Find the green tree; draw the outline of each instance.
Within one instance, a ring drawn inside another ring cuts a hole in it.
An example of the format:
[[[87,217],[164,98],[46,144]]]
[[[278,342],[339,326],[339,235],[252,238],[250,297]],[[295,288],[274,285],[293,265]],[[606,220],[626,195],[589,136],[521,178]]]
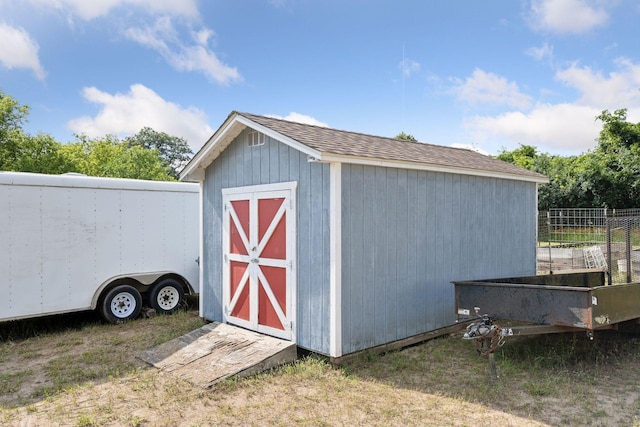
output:
[[[608,110],[604,110],[596,119],[603,122],[603,127],[599,134],[597,150],[606,153],[616,152],[624,148],[629,148],[640,145],[640,123],[633,123],[627,122],[627,109],[620,109],[611,114]]]
[[[25,105],[20,105],[17,100],[8,95],[5,95],[0,89],[0,170],[9,170],[9,166],[16,162],[18,155],[17,151],[23,135],[22,124],[29,112],[29,107]]]
[[[70,171],[93,176],[156,180],[175,180],[172,176],[168,174],[162,158],[158,154],[156,150],[135,146],[131,147],[124,141],[119,141],[117,137],[110,135],[102,138],[90,139],[83,135],[76,135],[76,142],[63,145],[61,151],[65,157]]]
[[[603,127],[599,135],[597,148],[592,152],[585,155],[585,164],[581,174],[583,178],[582,182],[593,199],[594,206],[614,208],[628,208],[637,207],[640,202],[640,123],[632,123],[627,121],[627,109],[620,109],[611,114],[607,109],[595,118],[603,123]]]
[[[497,157],[497,159],[508,162],[526,169],[533,170],[535,162],[539,155],[537,151],[537,148],[529,145],[524,145],[520,144],[520,147],[512,151],[508,151],[503,147]]]
[[[175,136],[171,136],[166,133],[156,131],[148,127],[144,127],[135,135],[125,138],[123,141],[131,147],[140,147],[157,150],[158,154],[162,160],[170,175],[177,179],[179,176],[179,171],[186,165],[193,155],[192,151],[185,139]]]
[[[59,149],[63,146],[51,136],[47,134],[39,134],[35,136],[23,134],[15,141],[17,142],[14,151],[15,157],[5,164],[5,170],[51,174],[59,174],[67,172],[70,166],[69,162]]]
[[[415,142],[417,142],[417,140],[413,135],[404,133],[405,132],[402,132],[395,136],[395,139],[404,140]]]

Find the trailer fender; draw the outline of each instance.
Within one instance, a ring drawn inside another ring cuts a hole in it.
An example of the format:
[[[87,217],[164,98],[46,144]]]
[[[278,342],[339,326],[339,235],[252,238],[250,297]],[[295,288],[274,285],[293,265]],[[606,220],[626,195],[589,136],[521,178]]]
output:
[[[100,298],[108,288],[115,284],[128,284],[135,287],[143,294],[149,287],[161,278],[166,277],[171,277],[179,279],[185,286],[185,293],[189,294],[193,294],[194,290],[190,283],[180,275],[172,271],[160,271],[158,272],[153,272],[126,274],[114,276],[104,281],[97,289],[93,296],[91,304],[91,309],[96,309],[99,303]]]

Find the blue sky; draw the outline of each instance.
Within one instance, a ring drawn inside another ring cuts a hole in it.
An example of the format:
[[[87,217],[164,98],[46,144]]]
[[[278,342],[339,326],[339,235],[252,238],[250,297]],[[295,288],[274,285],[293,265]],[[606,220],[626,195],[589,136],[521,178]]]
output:
[[[635,0],[495,0],[491,1],[305,0],[0,0],[0,90],[32,108],[25,130],[50,134],[63,143],[74,139],[74,133],[96,137],[112,134],[122,137],[136,133],[145,126],[184,138],[197,151],[233,110],[278,117],[364,133],[392,137],[403,131],[422,141],[441,145],[471,147],[490,155],[525,143],[551,154],[579,154],[593,148],[601,126],[594,118],[604,109],[627,108],[629,121],[640,122],[640,4]]]

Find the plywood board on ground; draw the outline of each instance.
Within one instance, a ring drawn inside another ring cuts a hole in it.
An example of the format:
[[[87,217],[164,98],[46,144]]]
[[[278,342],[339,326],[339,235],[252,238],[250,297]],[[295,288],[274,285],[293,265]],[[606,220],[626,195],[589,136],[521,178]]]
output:
[[[159,369],[203,387],[210,387],[217,382],[233,376],[244,377],[284,364],[295,361],[297,357],[297,348],[294,343],[254,332],[230,325],[213,322],[180,337],[138,354],[137,357]]]

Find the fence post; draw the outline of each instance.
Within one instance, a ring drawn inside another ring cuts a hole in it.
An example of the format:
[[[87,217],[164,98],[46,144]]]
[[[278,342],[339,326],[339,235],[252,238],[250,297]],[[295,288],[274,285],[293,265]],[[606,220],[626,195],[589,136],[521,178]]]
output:
[[[549,274],[553,274],[552,267],[552,261],[551,240],[551,226],[550,211],[547,211],[547,218],[548,238],[548,243],[549,263]]]
[[[624,219],[625,229],[625,241],[626,245],[627,279],[627,283],[631,283],[632,279],[632,271],[631,248],[631,223],[630,219],[626,218]]]
[[[606,208],[605,211],[605,222],[606,226],[605,230],[606,234],[607,254],[607,273],[606,271],[607,277],[608,285],[612,285],[612,276],[611,272],[612,268],[612,261],[611,238],[611,222],[607,215]]]

